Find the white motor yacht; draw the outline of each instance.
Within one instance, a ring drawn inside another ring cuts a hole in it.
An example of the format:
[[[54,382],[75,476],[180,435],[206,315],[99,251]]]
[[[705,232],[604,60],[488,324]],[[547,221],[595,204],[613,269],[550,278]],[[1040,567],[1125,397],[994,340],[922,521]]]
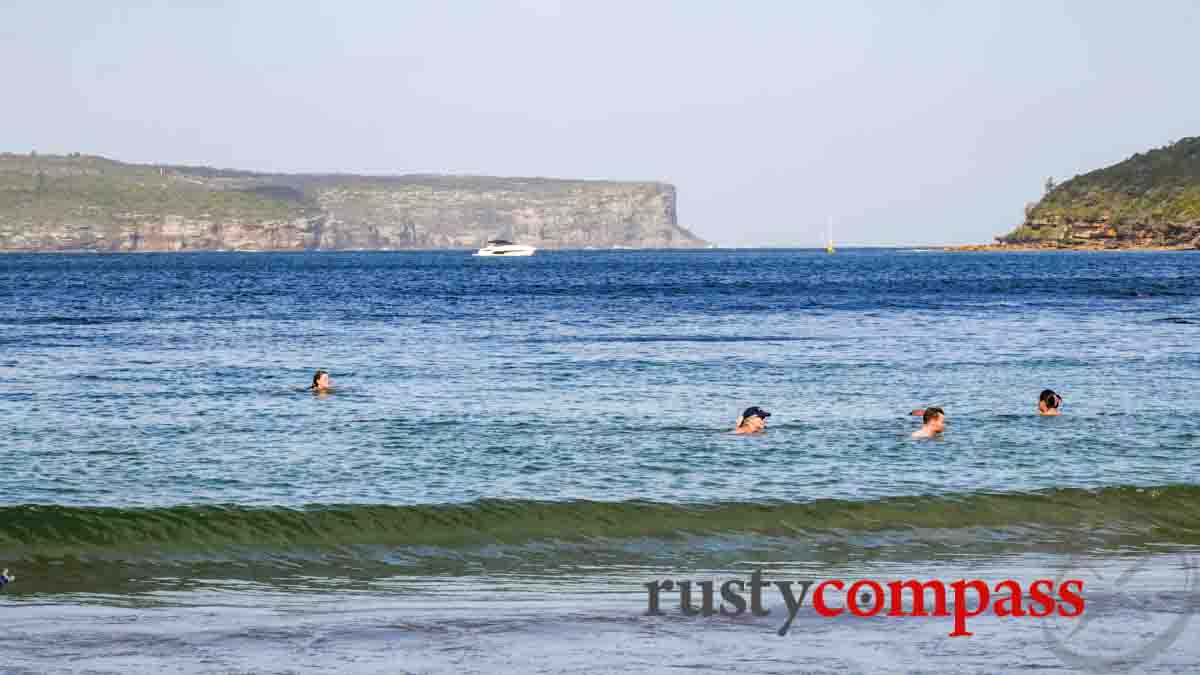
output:
[[[532,256],[537,249],[532,246],[517,244],[504,240],[490,240],[485,247],[477,251],[473,256],[508,256],[512,257],[525,256]]]

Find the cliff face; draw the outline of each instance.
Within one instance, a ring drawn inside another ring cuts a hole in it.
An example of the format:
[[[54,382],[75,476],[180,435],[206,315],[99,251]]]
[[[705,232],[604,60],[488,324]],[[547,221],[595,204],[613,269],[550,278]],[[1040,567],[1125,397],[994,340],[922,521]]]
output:
[[[1041,201],[1027,208],[1026,220],[1012,232],[996,239],[1000,244],[1042,248],[1200,248],[1200,136],[1184,139],[1164,148],[1138,154],[1118,164],[1082,175],[1050,188]]]
[[[492,238],[504,238],[544,248],[689,248],[707,245],[676,223],[675,188],[668,184],[476,177],[412,176],[387,177],[260,174],[193,167],[131,165],[91,156],[36,156],[0,154],[0,251],[132,251],[361,249],[384,250],[479,247]]]

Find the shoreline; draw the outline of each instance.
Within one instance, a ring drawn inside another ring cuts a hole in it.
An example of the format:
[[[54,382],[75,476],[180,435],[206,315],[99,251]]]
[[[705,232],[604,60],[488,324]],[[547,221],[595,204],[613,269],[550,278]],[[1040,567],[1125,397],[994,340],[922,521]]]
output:
[[[216,253],[233,254],[297,254],[320,253],[429,253],[450,252],[469,253],[477,249],[467,248],[424,248],[402,249],[378,248],[346,248],[342,249],[185,249],[169,250],[149,249],[127,250],[61,249],[48,250],[21,249],[0,249],[0,255],[97,255],[198,254]],[[1101,252],[1177,252],[1200,251],[1199,247],[1185,246],[1146,246],[1124,247],[1084,246],[1053,246],[978,244],[956,245],[933,244],[929,245],[871,246],[844,247],[848,249],[861,249],[907,251],[918,250],[930,252],[1012,252],[1017,253],[1078,251]],[[543,252],[567,252],[708,251],[823,251],[818,247],[766,247],[762,248],[724,247],[657,247],[610,249],[610,248],[552,248],[538,249]]]
[[[1183,252],[1200,250],[1195,247],[1186,245],[1170,246],[1101,246],[1097,245],[1077,246],[1044,245],[1004,244],[974,244],[940,247],[943,252],[1050,252],[1073,251],[1106,252]]]
[[[39,250],[35,249],[0,249],[0,255],[100,255],[153,254],[205,254],[209,253],[252,254],[361,253],[431,253],[446,252],[473,253],[478,248],[350,248],[328,249],[316,248],[312,249],[178,249],[172,250],[160,249],[114,250],[72,249]],[[717,250],[706,247],[633,247],[625,248],[538,248],[538,252],[617,252],[640,251],[684,251]]]

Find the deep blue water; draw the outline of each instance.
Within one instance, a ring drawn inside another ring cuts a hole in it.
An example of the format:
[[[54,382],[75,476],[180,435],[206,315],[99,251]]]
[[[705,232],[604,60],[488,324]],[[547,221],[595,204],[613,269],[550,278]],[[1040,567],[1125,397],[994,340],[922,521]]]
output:
[[[549,252],[527,259],[479,260],[457,252],[389,253],[62,255],[0,257],[0,423],[7,437],[0,454],[0,502],[129,506],[211,503],[256,505],[448,503],[489,497],[687,502],[879,498],[884,496],[1194,482],[1200,468],[1200,256],[1184,253],[953,254],[861,249],[832,256],[807,251]],[[940,443],[913,443],[908,410],[929,404],[945,407],[951,428]],[[768,435],[750,439],[725,435],[740,410],[751,404],[774,412]],[[1048,386],[1064,395],[1064,417],[1044,420],[1034,415],[1037,393]],[[338,393],[320,398],[300,392],[316,367],[330,370]]]
[[[780,251],[544,252],[527,259],[475,259],[464,253],[169,254],[0,256],[0,565],[19,577],[0,592],[0,672],[673,672],[679,668],[749,672],[1074,672],[1081,660],[1154,673],[1192,673],[1200,648],[1175,630],[1200,609],[1195,562],[1200,550],[1200,253],[959,254],[889,250]],[[744,579],[756,568],[775,578],[1087,579],[1088,620],[1052,622],[978,617],[975,638],[947,639],[947,620],[827,620],[805,608],[788,638],[775,635],[782,615],[737,618],[644,617],[646,579]],[[911,408],[944,406],[950,427],[939,441],[914,442]],[[773,412],[765,436],[730,436],[737,413],[751,404]],[[1064,416],[1041,419],[1035,401],[1044,387],[1062,393]],[[331,371],[337,392],[321,397],[303,391],[317,367]]]

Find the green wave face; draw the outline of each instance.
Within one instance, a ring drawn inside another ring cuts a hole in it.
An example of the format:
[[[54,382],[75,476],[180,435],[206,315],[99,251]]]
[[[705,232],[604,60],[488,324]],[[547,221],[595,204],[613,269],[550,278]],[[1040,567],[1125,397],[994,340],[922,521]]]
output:
[[[958,548],[976,546],[981,552],[1038,545],[1124,546],[1162,543],[1191,544],[1200,542],[1200,487],[1177,485],[1158,487],[1113,487],[1096,490],[1060,489],[1032,493],[897,497],[872,501],[823,500],[806,503],[725,503],[684,505],[643,502],[556,502],[489,500],[454,506],[315,505],[303,509],[200,506],[134,509],[26,505],[0,508],[0,561],[13,568],[69,563],[168,564],[252,560],[259,564],[293,565],[322,560],[389,566],[468,557],[490,551],[551,562],[576,555],[646,551],[645,540],[657,540],[667,552],[706,540],[728,551],[792,547],[795,552],[870,547],[871,538],[886,535],[899,552],[906,546],[927,549],[953,540]]]

